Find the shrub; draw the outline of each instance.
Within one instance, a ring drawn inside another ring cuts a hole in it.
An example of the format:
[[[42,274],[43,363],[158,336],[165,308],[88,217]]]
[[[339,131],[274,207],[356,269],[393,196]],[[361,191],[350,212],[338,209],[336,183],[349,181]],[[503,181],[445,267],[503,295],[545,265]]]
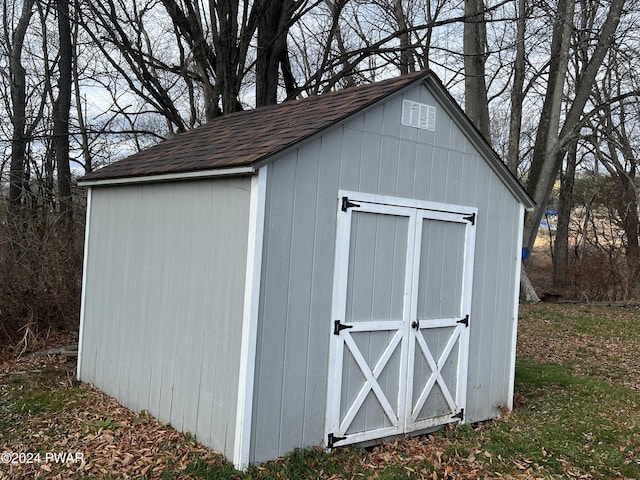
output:
[[[63,218],[58,212],[42,207],[11,215],[3,202],[0,213],[0,343],[16,345],[24,352],[42,334],[54,329],[65,330],[78,328],[81,287],[84,207],[77,205],[71,222]]]

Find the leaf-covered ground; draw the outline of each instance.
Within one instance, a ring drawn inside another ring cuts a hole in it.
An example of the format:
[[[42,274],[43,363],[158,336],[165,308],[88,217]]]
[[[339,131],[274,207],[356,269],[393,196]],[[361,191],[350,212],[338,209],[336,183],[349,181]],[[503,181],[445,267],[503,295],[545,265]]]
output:
[[[626,308],[544,304],[523,307],[519,330],[516,405],[514,412],[504,418],[479,425],[452,427],[428,436],[395,440],[366,450],[358,447],[338,448],[328,454],[320,450],[297,451],[284,458],[239,473],[219,455],[142,412],[131,412],[90,386],[73,382],[75,360],[59,356],[24,356],[16,362],[11,355],[0,366],[0,452],[9,453],[17,462],[0,463],[0,479],[44,478],[77,479],[147,478],[314,479],[404,478],[421,479],[468,479],[483,478],[532,479],[581,478],[585,479],[640,478],[640,311]],[[56,343],[68,343],[68,337],[61,337]]]
[[[574,374],[591,376],[629,388],[640,393],[640,306],[630,306],[584,305],[566,304],[521,305],[518,335],[518,358],[524,358],[540,363],[550,363],[567,365]]]

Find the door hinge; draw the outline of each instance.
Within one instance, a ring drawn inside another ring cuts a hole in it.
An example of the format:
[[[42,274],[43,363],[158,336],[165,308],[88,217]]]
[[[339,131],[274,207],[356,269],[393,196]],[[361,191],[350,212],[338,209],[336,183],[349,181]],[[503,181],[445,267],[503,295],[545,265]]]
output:
[[[333,448],[336,442],[342,441],[346,439],[346,437],[340,437],[336,436],[335,437],[333,433],[329,433],[331,434],[328,434],[327,445],[328,448]]]
[[[476,214],[475,212],[471,214],[471,215],[463,217],[464,220],[470,221],[472,225],[475,225]]]
[[[464,419],[464,408],[463,408],[456,414],[452,415],[451,419],[458,419],[461,421],[465,420]]]
[[[340,335],[340,331],[344,329],[348,329],[353,328],[353,325],[348,325],[342,324],[340,320],[335,320],[334,323],[334,335]]]
[[[350,201],[347,196],[343,196],[342,199],[342,208],[341,206],[342,211],[346,212],[349,208],[356,207],[360,207],[360,205]]]
[[[456,322],[459,324],[462,324],[466,326],[467,328],[469,325],[469,315],[467,314],[464,318]]]

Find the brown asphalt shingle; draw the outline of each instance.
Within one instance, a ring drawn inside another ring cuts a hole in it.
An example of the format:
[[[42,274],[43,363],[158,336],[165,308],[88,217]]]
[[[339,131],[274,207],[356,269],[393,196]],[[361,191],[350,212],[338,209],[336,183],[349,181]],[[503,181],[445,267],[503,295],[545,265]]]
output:
[[[223,168],[254,166],[274,154],[294,144],[303,140],[398,91],[431,75],[430,71],[423,71],[371,84],[344,89],[339,91],[287,102],[277,105],[225,115],[133,155],[88,174],[81,180],[90,181],[176,173],[184,173]]]

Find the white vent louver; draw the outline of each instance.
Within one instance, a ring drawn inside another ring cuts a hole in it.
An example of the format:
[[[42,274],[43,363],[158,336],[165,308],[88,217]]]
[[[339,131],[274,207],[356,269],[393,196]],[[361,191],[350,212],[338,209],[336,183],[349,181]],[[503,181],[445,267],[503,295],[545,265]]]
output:
[[[401,124],[435,132],[436,108],[437,107],[429,105],[407,100],[403,100]]]

